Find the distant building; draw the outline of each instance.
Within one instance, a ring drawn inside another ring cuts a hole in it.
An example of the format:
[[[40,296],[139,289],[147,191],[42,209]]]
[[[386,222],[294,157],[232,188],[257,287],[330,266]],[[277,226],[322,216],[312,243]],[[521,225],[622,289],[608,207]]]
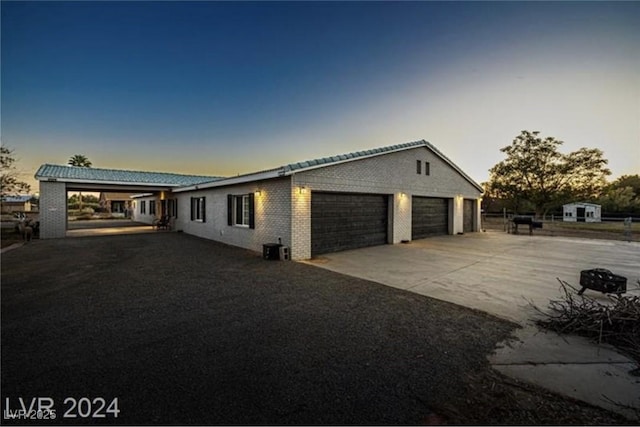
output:
[[[99,206],[107,212],[114,214],[121,214],[128,217],[130,216],[132,208],[132,202],[131,197],[135,193],[124,193],[102,192],[101,191],[99,199]]]
[[[21,212],[28,212],[32,210],[31,202],[32,196],[28,195],[19,195],[17,196],[6,196],[2,198],[1,203],[1,208],[2,212],[6,213]]]
[[[576,202],[563,205],[563,222],[601,222],[601,206],[597,204],[582,202]]]

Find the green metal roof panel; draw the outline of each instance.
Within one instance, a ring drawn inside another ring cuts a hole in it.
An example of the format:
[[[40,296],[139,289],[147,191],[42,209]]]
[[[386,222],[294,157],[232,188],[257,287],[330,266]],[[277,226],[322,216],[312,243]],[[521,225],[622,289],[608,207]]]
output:
[[[379,148],[355,152],[317,159],[309,160],[286,165],[282,168],[287,172],[292,172],[314,166],[325,165],[329,165],[335,163],[358,158],[380,154],[388,153],[404,149],[422,146],[430,146],[425,140],[411,142]]]
[[[44,164],[37,171],[35,177],[39,180],[54,179],[63,181],[68,180],[81,180],[101,182],[116,182],[120,183],[153,184],[172,186],[183,186],[215,181],[223,178],[220,177],[210,176],[185,175],[169,173],[138,171],[80,167],[62,165]]]
[[[481,186],[472,179],[457,166],[441,152],[430,143],[424,140],[404,143],[378,148],[344,154],[328,157],[289,164],[282,167],[284,174],[292,173],[296,173],[308,168],[327,166],[341,162],[355,160],[366,157],[385,154],[403,150],[421,147],[426,147],[440,157],[452,167],[480,191],[484,191]]]

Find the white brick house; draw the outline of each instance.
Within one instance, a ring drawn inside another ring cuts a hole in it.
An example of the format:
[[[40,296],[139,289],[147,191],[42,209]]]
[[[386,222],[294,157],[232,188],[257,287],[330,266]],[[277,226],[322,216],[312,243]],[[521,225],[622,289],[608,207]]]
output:
[[[425,140],[287,165],[274,169],[228,178],[216,178],[208,181],[172,187],[162,192],[150,192],[135,199],[134,220],[149,223],[161,214],[173,216],[173,229],[194,235],[261,252],[263,244],[280,241],[290,248],[292,259],[306,259],[323,253],[387,243],[393,244],[439,234],[454,234],[476,231],[480,229],[480,204],[482,188],[470,178],[431,144]],[[150,212],[151,204],[156,211]]]

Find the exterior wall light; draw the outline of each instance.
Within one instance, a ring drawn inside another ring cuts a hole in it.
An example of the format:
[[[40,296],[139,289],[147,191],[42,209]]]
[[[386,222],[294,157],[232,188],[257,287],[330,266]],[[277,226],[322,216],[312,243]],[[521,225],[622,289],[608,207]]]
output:
[[[302,194],[306,194],[307,192],[307,188],[305,186],[301,186],[299,189],[299,193]]]
[[[260,197],[262,195],[262,191],[260,190],[256,190],[254,193],[254,194],[256,197]]]

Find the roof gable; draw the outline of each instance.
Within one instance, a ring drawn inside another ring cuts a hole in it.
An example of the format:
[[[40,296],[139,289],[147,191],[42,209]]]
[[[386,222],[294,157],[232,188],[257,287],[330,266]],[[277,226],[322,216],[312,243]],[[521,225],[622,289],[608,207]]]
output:
[[[290,164],[283,167],[286,175],[320,167],[324,167],[342,163],[396,152],[415,148],[424,147],[432,152],[451,167],[466,180],[481,192],[485,190],[456,165],[447,157],[429,142],[425,140],[416,141],[384,147],[345,154]]]
[[[450,166],[466,180],[482,193],[484,189],[430,143],[424,140],[417,141],[350,153],[315,159],[289,164],[281,167],[217,180],[212,182],[197,184],[175,189],[178,192],[224,186],[275,178],[294,174],[313,169],[320,168],[363,159],[392,153],[400,151],[424,147],[432,152]]]

